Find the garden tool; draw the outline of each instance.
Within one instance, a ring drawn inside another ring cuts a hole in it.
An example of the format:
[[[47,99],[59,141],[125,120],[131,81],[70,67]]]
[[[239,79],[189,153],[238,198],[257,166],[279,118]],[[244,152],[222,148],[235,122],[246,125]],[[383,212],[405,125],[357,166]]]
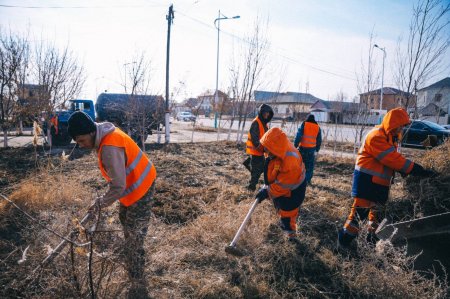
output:
[[[231,243],[225,248],[225,252],[236,256],[240,256],[244,255],[243,252],[236,247],[236,244],[241,234],[248,222],[257,205],[260,201],[259,198],[256,198],[245,218],[234,237]]]

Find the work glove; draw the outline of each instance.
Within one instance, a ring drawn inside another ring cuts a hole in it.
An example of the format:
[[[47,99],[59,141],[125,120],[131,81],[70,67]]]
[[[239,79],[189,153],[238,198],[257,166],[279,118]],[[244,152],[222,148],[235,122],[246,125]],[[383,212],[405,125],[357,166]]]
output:
[[[257,198],[260,204],[263,200],[264,200],[269,197],[268,191],[266,187],[264,187],[260,189],[259,190],[256,195],[256,200]]]
[[[425,177],[431,177],[437,174],[436,173],[436,172],[432,170],[424,169],[420,164],[416,163],[414,163],[414,165],[410,173],[412,176]]]

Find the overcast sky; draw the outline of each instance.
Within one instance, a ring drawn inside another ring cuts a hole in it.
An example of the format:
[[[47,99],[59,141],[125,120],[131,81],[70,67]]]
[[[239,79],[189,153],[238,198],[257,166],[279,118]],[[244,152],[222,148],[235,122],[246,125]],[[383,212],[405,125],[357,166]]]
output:
[[[47,39],[62,47],[67,44],[85,66],[87,81],[81,97],[95,99],[101,91],[122,92],[124,64],[132,62],[137,53],[144,51],[152,63],[152,93],[164,95],[167,25],[166,16],[169,5],[174,4],[175,17],[171,33],[170,72],[170,90],[181,90],[176,100],[198,95],[208,89],[215,90],[216,69],[217,31],[213,25],[219,9],[227,18],[239,14],[241,19],[221,20],[219,82],[219,89],[227,90],[229,83],[229,67],[232,55],[246,45],[243,38],[252,32],[253,25],[257,17],[268,20],[267,35],[270,46],[268,53],[269,63],[261,89],[276,90],[282,81],[282,91],[305,92],[308,85],[310,93],[319,98],[332,100],[341,89],[350,99],[357,94],[356,73],[360,71],[361,60],[365,61],[371,30],[376,34],[375,42],[386,49],[385,86],[397,87],[392,77],[393,65],[397,40],[400,35],[406,35],[412,11],[412,1],[308,0],[182,0],[178,1],[146,0],[58,0],[0,0],[0,27],[24,32],[28,26],[32,40]],[[376,49],[377,67],[381,70],[382,52]],[[446,73],[440,75],[427,82],[432,83],[450,75],[448,68]]]

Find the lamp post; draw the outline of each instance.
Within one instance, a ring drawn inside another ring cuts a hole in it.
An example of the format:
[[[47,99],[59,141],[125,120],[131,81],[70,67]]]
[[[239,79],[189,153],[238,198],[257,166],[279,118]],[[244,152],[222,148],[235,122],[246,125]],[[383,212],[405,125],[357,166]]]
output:
[[[239,16],[234,16],[230,18],[223,15],[219,10],[218,14],[218,18],[214,19],[214,24],[217,29],[217,52],[216,71],[216,84],[215,97],[214,99],[215,103],[218,103],[218,88],[219,68],[219,54],[220,34],[220,20],[233,19],[237,19],[241,17]],[[217,124],[215,121],[215,126],[217,129]],[[217,21],[217,26],[216,24]]]
[[[383,92],[384,74],[384,69],[386,54],[385,48],[381,48],[376,44],[373,46],[383,51],[383,55],[382,72],[381,88],[380,95],[380,115],[381,113],[383,101]]]

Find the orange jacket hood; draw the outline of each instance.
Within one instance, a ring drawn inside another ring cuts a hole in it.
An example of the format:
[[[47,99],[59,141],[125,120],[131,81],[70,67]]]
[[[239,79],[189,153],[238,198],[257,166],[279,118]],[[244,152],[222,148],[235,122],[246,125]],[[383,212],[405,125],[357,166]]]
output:
[[[268,130],[263,136],[260,141],[263,146],[273,154],[278,157],[283,159],[285,157],[286,153],[289,149],[289,140],[284,132],[279,128],[275,127]]]
[[[404,109],[400,108],[396,108],[391,110],[385,115],[381,124],[380,127],[382,127],[387,134],[388,134],[393,130],[401,126],[404,126],[410,123],[410,119],[407,113]]]

